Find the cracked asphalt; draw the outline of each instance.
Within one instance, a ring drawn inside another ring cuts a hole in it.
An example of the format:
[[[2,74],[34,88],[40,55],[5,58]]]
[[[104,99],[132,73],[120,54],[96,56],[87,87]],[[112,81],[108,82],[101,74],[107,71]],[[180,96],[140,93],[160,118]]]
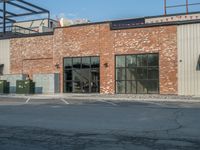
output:
[[[142,102],[134,101],[130,102],[98,100],[52,99],[33,99],[0,97],[0,150],[108,150],[191,150],[200,150],[200,103],[168,102]]]

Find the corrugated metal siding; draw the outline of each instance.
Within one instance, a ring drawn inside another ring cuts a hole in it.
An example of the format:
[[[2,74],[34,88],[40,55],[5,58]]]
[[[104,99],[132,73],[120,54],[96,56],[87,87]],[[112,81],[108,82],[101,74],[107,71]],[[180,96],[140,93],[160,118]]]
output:
[[[4,68],[3,73],[5,74],[9,74],[10,72],[10,40],[0,40],[0,64],[4,64]]]
[[[178,74],[179,94],[182,95],[191,95],[200,96],[200,70],[197,70],[197,66],[200,53],[200,24],[192,24],[190,25],[184,25],[178,26]]]

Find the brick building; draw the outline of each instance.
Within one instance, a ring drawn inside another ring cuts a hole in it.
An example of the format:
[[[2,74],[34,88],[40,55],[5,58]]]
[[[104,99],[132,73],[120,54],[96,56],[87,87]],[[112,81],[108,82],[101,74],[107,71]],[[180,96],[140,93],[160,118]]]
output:
[[[193,95],[200,95],[200,73],[199,69],[200,62],[199,58],[200,52],[200,28],[199,13],[193,13],[188,15],[184,14],[179,14],[167,16],[161,16],[131,19],[103,22],[82,24],[65,27],[55,27],[53,32],[16,36],[7,38],[1,36],[0,43],[0,64],[2,64],[3,74],[24,74],[29,75],[34,81],[34,75],[43,74],[53,74],[55,73],[59,75],[59,89],[61,93],[83,93],[122,94],[158,94]]]

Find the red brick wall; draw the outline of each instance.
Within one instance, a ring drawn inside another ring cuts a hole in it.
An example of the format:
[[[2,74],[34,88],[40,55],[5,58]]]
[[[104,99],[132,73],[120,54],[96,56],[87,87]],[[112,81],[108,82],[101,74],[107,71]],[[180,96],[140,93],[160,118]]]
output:
[[[150,53],[159,53],[160,75],[160,93],[163,94],[177,94],[178,89],[177,84],[177,50],[177,28],[174,26],[167,26],[165,27],[159,27],[143,28],[124,30],[114,31],[113,30],[115,39],[114,42],[115,54],[129,54]]]
[[[63,61],[63,57],[67,57],[88,56],[100,56],[101,69],[100,78],[100,82],[101,86],[100,89],[101,93],[114,93],[114,59],[113,51],[114,53],[112,38],[113,40],[112,32],[110,32],[109,25],[107,24],[103,24],[99,25],[94,25],[75,27],[68,28],[58,29],[55,30],[54,39],[55,44],[54,49],[54,63],[59,63],[61,67],[57,72],[61,72],[61,83],[63,83],[62,78],[63,80],[63,65],[62,67]],[[107,68],[103,66],[106,63],[110,64]],[[63,85],[61,85],[61,89],[63,89]]]
[[[53,36],[39,36],[35,37],[23,38],[16,39],[12,39],[11,42],[10,46],[11,54],[10,52],[11,66],[11,73],[14,74],[20,73],[29,74],[31,77],[33,73],[52,73],[53,71]]]
[[[17,73],[21,71],[21,67],[26,72],[31,74],[41,72],[47,73],[48,72],[59,72],[61,75],[61,84],[63,78],[63,57],[92,56],[100,56],[100,75],[101,93],[108,93],[112,94],[115,93],[115,55],[120,54],[128,54],[151,53],[159,53],[160,59],[160,94],[177,94],[177,51],[176,26],[157,27],[120,30],[111,31],[108,24],[97,24],[95,25],[80,26],[74,27],[60,28],[56,29],[53,36],[34,37],[30,38],[14,39],[11,42],[11,69],[12,73]],[[60,65],[60,69],[55,67],[56,63]],[[108,67],[105,67],[104,63],[108,63]],[[22,63],[23,59],[27,64]],[[63,89],[62,83],[60,88]],[[35,65],[35,69],[31,68]]]

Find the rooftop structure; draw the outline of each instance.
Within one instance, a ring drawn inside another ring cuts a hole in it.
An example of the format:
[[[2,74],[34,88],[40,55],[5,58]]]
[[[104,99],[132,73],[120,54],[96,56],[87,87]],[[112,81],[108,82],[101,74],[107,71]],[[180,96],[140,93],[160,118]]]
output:
[[[29,34],[37,34],[40,32],[28,26],[20,26],[18,22],[22,22],[21,21],[25,22],[34,23],[32,22],[34,19],[30,21],[29,19],[24,19],[25,17],[29,18],[33,18],[36,17],[38,21],[39,20],[45,20],[41,16],[41,14],[43,14],[42,16],[46,16],[45,22],[46,21],[47,22],[46,25],[47,28],[50,28],[51,24],[50,23],[50,14],[49,10],[43,8],[33,4],[24,0],[0,0],[0,35],[1,37],[18,35]]]
[[[168,3],[168,0],[164,0],[164,14],[167,15],[168,14],[168,10],[172,9],[176,8],[174,9],[180,8],[184,8],[185,6],[185,11],[187,15],[190,11],[189,9],[190,7],[200,5],[200,2],[192,2],[191,4],[189,0],[185,0],[185,3],[179,4],[168,5],[167,1]]]

